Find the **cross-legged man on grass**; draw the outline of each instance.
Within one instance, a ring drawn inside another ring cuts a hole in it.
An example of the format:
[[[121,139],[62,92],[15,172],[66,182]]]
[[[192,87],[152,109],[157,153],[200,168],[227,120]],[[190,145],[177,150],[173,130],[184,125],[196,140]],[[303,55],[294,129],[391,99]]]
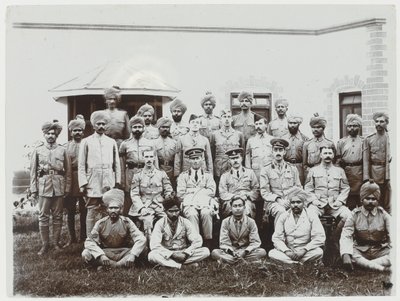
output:
[[[145,247],[146,243],[146,239],[143,234],[129,218],[121,215],[124,198],[124,191],[117,189],[113,189],[108,191],[104,194],[102,199],[107,208],[108,215],[97,222],[86,240],[84,246],[85,248],[82,253],[82,257],[85,262],[91,265],[97,266],[114,267],[133,267],[136,258],[141,254]]]

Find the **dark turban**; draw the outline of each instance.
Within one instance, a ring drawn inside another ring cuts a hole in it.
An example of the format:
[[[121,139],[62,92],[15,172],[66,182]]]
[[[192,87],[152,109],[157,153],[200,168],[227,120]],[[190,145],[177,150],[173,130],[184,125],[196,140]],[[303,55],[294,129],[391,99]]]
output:
[[[160,118],[159,118],[156,124],[156,127],[159,128],[162,126],[171,126],[172,124],[172,120],[170,118],[166,117],[162,117]]]
[[[373,183],[375,182],[371,183],[368,181],[361,186],[360,191],[360,199],[362,200],[366,198],[368,196],[372,194],[378,199],[380,198],[380,189],[378,185],[379,184]]]
[[[122,207],[124,202],[124,191],[123,191],[119,189],[111,189],[104,193],[102,199],[105,205],[108,207],[111,202],[117,202],[119,205],[119,207]]]
[[[110,118],[108,114],[104,111],[96,111],[92,113],[90,119],[91,123],[93,126],[99,121],[104,121],[107,125],[110,121]]]
[[[136,116],[134,116],[129,120],[129,124],[131,128],[134,124],[141,124],[143,126],[145,125],[144,120],[143,118],[135,115]]]
[[[181,204],[178,198],[177,197],[173,197],[171,198],[166,198],[163,203],[163,206],[165,210],[166,211],[175,206],[179,209]]]
[[[153,106],[152,106],[147,103],[143,105],[139,108],[139,109],[136,115],[142,117],[145,112],[149,111],[152,114],[150,115],[154,115],[155,110],[154,110]]]
[[[310,120],[310,126],[313,127],[317,127],[319,126],[325,128],[326,126],[327,120],[323,117],[319,116],[318,113],[314,113],[314,115]]]
[[[86,124],[83,116],[79,114],[79,115],[76,116],[76,119],[70,121],[68,125],[68,128],[71,132],[74,129],[79,128],[83,130],[85,129]]]
[[[58,120],[54,120],[51,122],[45,122],[42,126],[42,130],[45,135],[49,130],[54,130],[56,135],[58,136],[61,132],[62,131],[62,127],[59,123]]]
[[[216,105],[216,99],[214,95],[210,92],[206,92],[206,94],[201,100],[201,105],[203,108],[204,103],[208,101],[210,101],[212,104],[214,108]]]
[[[172,113],[174,109],[180,109],[184,115],[185,111],[186,113],[187,107],[180,99],[176,98],[172,101],[172,102],[170,106],[170,109],[171,113]]]

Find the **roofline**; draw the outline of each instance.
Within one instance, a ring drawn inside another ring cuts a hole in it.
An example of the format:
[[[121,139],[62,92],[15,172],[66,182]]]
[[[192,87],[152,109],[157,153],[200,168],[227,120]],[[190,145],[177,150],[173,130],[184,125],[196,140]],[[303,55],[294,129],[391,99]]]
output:
[[[316,36],[335,32],[376,25],[386,24],[386,18],[375,18],[363,20],[317,29],[290,29],[268,28],[255,28],[233,27],[212,27],[190,26],[158,26],[136,25],[99,24],[84,24],[62,23],[48,23],[26,22],[13,22],[13,28],[32,29],[59,30],[83,30],[106,31],[139,31],[162,32],[182,32],[215,33],[264,34],[287,35],[307,35]]]

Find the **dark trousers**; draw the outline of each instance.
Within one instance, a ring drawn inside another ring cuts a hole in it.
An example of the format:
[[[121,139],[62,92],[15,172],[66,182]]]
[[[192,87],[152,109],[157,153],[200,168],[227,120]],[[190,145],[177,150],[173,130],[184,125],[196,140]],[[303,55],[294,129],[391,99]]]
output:
[[[381,195],[379,202],[379,205],[382,207],[389,213],[391,212],[391,189],[390,180],[385,180],[385,182],[381,184],[378,184],[380,189]]]
[[[76,205],[78,201],[79,208],[80,220],[80,240],[83,241],[85,240],[87,235],[86,230],[86,222],[87,210],[85,204],[84,198],[81,196],[67,196],[64,200],[64,206],[67,210],[67,221],[68,229],[71,241],[76,241],[75,226]]]

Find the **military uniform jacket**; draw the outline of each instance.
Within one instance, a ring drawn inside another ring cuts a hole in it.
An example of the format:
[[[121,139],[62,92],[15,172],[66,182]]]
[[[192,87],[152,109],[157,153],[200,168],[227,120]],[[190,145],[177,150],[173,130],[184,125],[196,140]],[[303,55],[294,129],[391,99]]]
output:
[[[333,147],[333,149],[335,149],[335,153],[336,151],[335,144],[330,140],[323,136],[319,138],[312,138],[305,142],[304,141],[303,150],[303,162],[304,166],[311,167],[315,166],[321,162],[320,153],[320,147],[322,146],[326,146]]]
[[[190,256],[194,253],[194,250],[200,248],[203,242],[201,235],[196,230],[188,219],[179,216],[178,219],[175,234],[171,229],[171,227],[167,217],[164,217],[157,221],[152,232],[150,242],[150,249],[160,252],[166,259],[170,258],[174,251],[182,251]]]
[[[322,163],[315,167],[311,168],[308,174],[304,188],[306,192],[312,193],[312,203],[319,208],[324,208],[327,204],[333,209],[337,209],[346,203],[350,190],[347,178],[343,169],[332,165],[328,168],[325,168]]]
[[[79,152],[80,142],[76,142],[75,140],[71,140],[67,142],[66,147],[66,151],[71,163],[71,191],[70,195],[73,196],[83,196],[83,193],[81,192],[80,191],[78,179],[78,162]]]
[[[78,166],[78,178],[80,188],[87,184],[87,196],[91,198],[100,198],[106,190],[115,187],[116,183],[121,183],[121,171],[120,160],[118,154],[118,148],[115,140],[105,135],[99,135],[95,133],[90,136],[82,140],[79,151]]]
[[[131,216],[139,215],[139,211],[144,207],[157,208],[162,211],[164,198],[170,196],[173,191],[170,180],[165,172],[165,171],[154,168],[150,173],[145,169],[143,169],[134,175],[132,180],[131,189],[130,193],[132,201],[132,206],[129,212]]]
[[[286,117],[282,119],[278,118],[276,118],[269,123],[268,130],[267,129],[268,134],[269,134],[275,137],[281,137],[284,135],[289,133],[288,126],[287,118]]]
[[[245,162],[245,166],[254,170],[259,170],[266,165],[272,161],[272,147],[270,141],[274,138],[266,133],[262,134],[264,135],[257,134],[249,139],[246,146]]]
[[[84,244],[86,250],[87,248],[96,259],[102,255],[106,255],[103,249],[110,248],[128,248],[132,247],[130,254],[138,257],[146,246],[146,239],[143,234],[128,217],[120,216],[118,220],[114,223],[112,223],[110,217],[108,216],[98,220]]]
[[[69,193],[71,189],[71,164],[65,148],[55,143],[55,144],[51,146],[46,143],[34,149],[31,156],[30,167],[30,191],[44,197],[55,197],[64,196],[65,193]]]
[[[155,150],[155,145],[154,141],[143,137],[143,136],[139,138],[139,140],[132,136],[128,139],[123,141],[120,146],[119,150],[119,154],[121,161],[121,181],[126,191],[129,193],[133,175],[138,172],[142,168],[137,167],[130,168],[129,165],[132,164],[140,164],[144,165],[143,151],[148,150]],[[154,165],[158,168],[158,159],[156,153],[155,157],[155,161]]]
[[[104,112],[106,112],[110,118],[110,122],[107,124],[107,128],[105,134],[110,137],[116,140],[118,140],[122,142],[122,140],[129,138],[130,132],[129,121],[129,117],[126,111],[118,109],[111,110],[109,109],[105,109]]]
[[[242,112],[232,117],[233,121],[232,122],[232,127],[236,130],[243,133],[245,141],[247,143],[248,139],[256,134],[255,125],[255,116],[256,114],[250,111],[248,115],[244,115]]]
[[[372,248],[376,250],[382,249],[390,246],[390,215],[381,207],[374,208],[370,214],[362,205],[361,207],[355,208],[352,212],[352,217],[347,219],[343,228],[340,240],[340,254],[353,254],[353,247],[362,252],[365,252]]]
[[[302,163],[303,161],[303,146],[305,142],[305,141],[310,140],[306,136],[299,131],[294,135],[293,135],[289,132],[283,135],[282,138],[288,141],[290,146],[286,149],[286,153],[284,159],[289,162],[292,163]]]
[[[272,237],[272,241],[276,249],[282,252],[284,252],[290,249],[297,249],[304,248],[308,251],[324,246],[325,240],[326,238],[324,229],[317,215],[309,212],[305,209],[303,209],[296,224],[291,208],[289,210],[281,214],[278,218],[275,225],[275,231]]]
[[[260,247],[261,243],[256,223],[253,219],[249,217],[244,215],[240,221],[241,225],[240,231],[239,233],[237,229],[235,223],[235,218],[232,216],[227,217],[222,221],[220,233],[220,249],[225,250],[225,251],[230,250],[234,251],[238,249],[244,249],[250,252]]]
[[[256,175],[253,170],[242,167],[239,170],[239,178],[237,175],[237,170],[231,169],[223,174],[220,179],[219,186],[219,196],[222,201],[230,201],[232,198],[234,196],[244,192],[251,201],[255,202],[259,195],[259,183]]]
[[[355,137],[348,136],[339,140],[337,144],[337,164],[344,169],[345,172],[350,185],[351,193],[358,193],[362,184],[363,180],[363,137],[359,136]]]
[[[368,136],[364,139],[363,148],[363,180],[372,179],[379,184],[383,184],[385,180],[390,180],[390,170],[389,166],[391,161],[389,136],[386,132],[383,136],[375,133]]]
[[[220,121],[221,121],[220,117],[214,116],[216,115],[210,115],[204,114],[200,116],[200,134],[201,134],[209,139],[210,139],[212,133],[220,129]]]
[[[154,142],[156,149],[159,162],[159,167],[166,172],[168,176],[172,179],[174,175],[174,169],[175,155],[177,152],[177,142],[176,140],[169,137],[164,138],[160,135]]]
[[[211,150],[209,140],[205,137],[198,133],[195,137],[190,132],[185,135],[179,138],[177,144],[177,152],[175,156],[175,160],[174,175],[177,176],[182,172],[186,171],[190,168],[189,157],[185,155],[185,151],[195,147],[204,149],[204,162],[203,166],[209,173],[213,174],[213,166]]]
[[[176,140],[178,140],[180,136],[182,136],[188,133],[189,131],[189,127],[181,122],[180,123],[172,122],[170,129],[170,133],[172,138]]]
[[[281,170],[276,162],[272,162],[263,168],[260,173],[260,189],[262,198],[267,202],[275,202],[278,197],[283,198],[287,198],[290,193],[292,192],[295,187],[301,187],[301,185],[297,168],[295,166],[283,161],[281,164]]]
[[[214,159],[214,173],[217,177],[221,176],[224,172],[229,170],[230,166],[229,157],[224,153],[228,150],[234,148],[244,148],[245,144],[244,141],[244,137],[242,133],[231,128],[227,131],[223,128],[216,131],[211,135],[210,142],[211,149],[212,155]]]
[[[201,169],[198,170],[198,181],[195,180],[195,172],[192,168],[180,174],[177,181],[177,196],[180,200],[185,202],[185,204],[190,203],[190,199],[194,199],[197,194],[207,195],[214,198],[216,190],[216,184],[214,180],[213,175]]]
[[[151,140],[153,139],[157,139],[159,136],[159,130],[155,127],[152,125],[148,125],[150,126],[145,126],[144,129],[143,137]]]

